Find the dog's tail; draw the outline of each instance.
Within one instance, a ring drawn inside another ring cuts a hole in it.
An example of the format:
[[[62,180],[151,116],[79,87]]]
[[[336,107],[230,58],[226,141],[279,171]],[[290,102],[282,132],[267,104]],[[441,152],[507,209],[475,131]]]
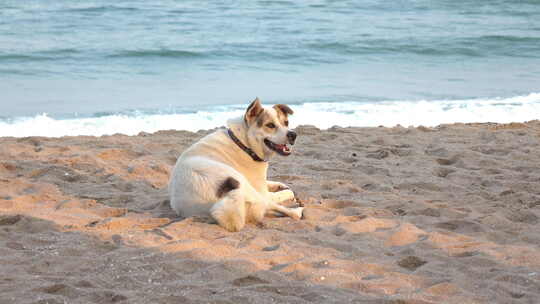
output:
[[[238,189],[240,185],[239,181],[232,177],[228,177],[218,188],[216,194],[218,198],[221,198],[229,192],[233,190]]]
[[[217,197],[220,199],[217,203],[213,205],[210,211],[211,215],[218,223],[221,226],[229,231],[239,231],[244,227],[245,223],[246,210],[244,198],[239,189],[240,185],[239,181],[229,176],[217,189]]]

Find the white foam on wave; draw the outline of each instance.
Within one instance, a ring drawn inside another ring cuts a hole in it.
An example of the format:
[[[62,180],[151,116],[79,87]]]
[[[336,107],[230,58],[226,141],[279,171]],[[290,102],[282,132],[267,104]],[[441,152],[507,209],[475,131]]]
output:
[[[447,123],[490,122],[504,123],[529,121],[540,118],[540,93],[532,93],[528,95],[508,98],[457,100],[427,101],[394,101],[371,103],[345,102],[337,103],[308,103],[292,106],[295,112],[291,122],[292,126],[308,124],[324,129],[334,126],[385,126],[390,127],[399,124],[403,126],[434,126]],[[224,126],[228,119],[242,115],[244,111],[238,110],[239,105],[229,107],[224,107],[219,111],[200,111],[195,113],[169,114],[112,115],[92,118],[55,119],[43,114],[33,117],[16,118],[9,121],[0,121],[0,136],[24,137],[29,136],[43,136],[54,137],[84,135],[98,136],[119,133],[133,136],[141,132],[153,132],[172,129],[194,131]]]
[[[540,93],[532,93],[525,96],[519,96],[508,98],[453,100],[427,101],[396,101],[372,103],[327,103],[303,104],[299,117],[294,118],[296,123],[303,124],[313,124],[321,128],[328,128],[334,125],[343,126],[382,126],[391,127],[399,124],[403,126],[436,126],[442,124],[453,123],[492,122],[504,123],[515,122],[522,122],[536,119],[540,119]]]

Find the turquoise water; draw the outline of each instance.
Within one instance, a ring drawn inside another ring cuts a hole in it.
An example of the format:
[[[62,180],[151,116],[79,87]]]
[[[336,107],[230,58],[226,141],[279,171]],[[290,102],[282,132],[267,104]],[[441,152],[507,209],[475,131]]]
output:
[[[443,102],[459,100],[466,105],[480,99],[493,101],[512,99],[515,106],[531,104],[535,107],[519,110],[533,115],[540,97],[530,102],[531,94],[540,92],[540,0],[520,1],[287,1],[134,1],[0,0],[0,116],[5,128],[23,119],[42,117],[43,113],[55,120],[108,117],[197,113],[201,111],[234,111],[235,105],[247,103],[256,96],[269,103],[281,102],[302,105],[326,103],[370,105],[377,109],[385,103],[403,103],[403,116],[415,115],[405,109],[414,102],[422,101],[443,107]],[[518,96],[530,96],[526,103],[514,98]],[[340,111],[321,105],[324,111]]]

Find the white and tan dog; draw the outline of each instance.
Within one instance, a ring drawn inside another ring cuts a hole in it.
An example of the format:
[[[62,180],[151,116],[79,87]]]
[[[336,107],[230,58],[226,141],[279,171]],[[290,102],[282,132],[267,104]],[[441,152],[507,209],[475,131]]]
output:
[[[228,130],[221,129],[204,137],[182,153],[173,170],[169,185],[171,207],[180,215],[185,217],[197,215],[211,215],[221,226],[230,231],[240,231],[247,221],[260,222],[268,211],[277,211],[296,219],[301,219],[303,208],[288,208],[279,204],[295,197],[293,192],[284,184],[267,180],[268,160],[276,153],[285,156],[292,154],[289,145],[293,145],[296,139],[296,133],[288,129],[288,116],[294,113],[287,105],[278,104],[270,108],[263,108],[258,98],[248,106],[243,117],[227,121]]]

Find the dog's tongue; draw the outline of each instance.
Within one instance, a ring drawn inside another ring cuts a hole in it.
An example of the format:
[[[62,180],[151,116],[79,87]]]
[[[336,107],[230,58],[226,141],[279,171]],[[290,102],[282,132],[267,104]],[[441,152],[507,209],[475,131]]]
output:
[[[288,146],[286,145],[276,144],[275,146],[283,152],[288,153],[286,152],[290,152],[290,150]]]

